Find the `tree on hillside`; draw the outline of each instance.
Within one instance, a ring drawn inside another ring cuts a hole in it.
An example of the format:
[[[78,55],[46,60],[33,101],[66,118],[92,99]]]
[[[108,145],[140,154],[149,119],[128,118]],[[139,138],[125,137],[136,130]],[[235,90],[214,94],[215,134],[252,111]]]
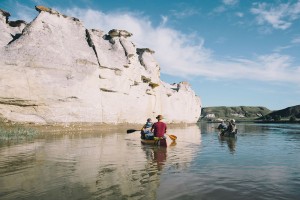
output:
[[[280,115],[276,115],[273,117],[274,121],[280,121],[281,120],[281,116]]]
[[[296,121],[296,117],[295,116],[291,116],[289,120],[291,122],[295,122]]]
[[[263,116],[263,121],[271,121],[272,117],[269,115],[265,115],[267,116]]]

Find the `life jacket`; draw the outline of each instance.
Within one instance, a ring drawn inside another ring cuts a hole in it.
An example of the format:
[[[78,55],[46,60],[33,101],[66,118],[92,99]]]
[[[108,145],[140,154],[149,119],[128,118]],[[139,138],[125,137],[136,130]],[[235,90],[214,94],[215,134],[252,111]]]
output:
[[[147,129],[152,127],[153,123],[151,122],[146,122],[145,127]]]

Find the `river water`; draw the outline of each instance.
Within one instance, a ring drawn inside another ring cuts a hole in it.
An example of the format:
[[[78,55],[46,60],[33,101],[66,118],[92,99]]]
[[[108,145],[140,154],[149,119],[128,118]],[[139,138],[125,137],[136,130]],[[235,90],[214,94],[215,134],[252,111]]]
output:
[[[139,132],[127,134],[125,129],[118,129],[107,131],[94,129],[89,131],[84,129],[80,130],[56,131],[56,134],[45,134],[33,140],[0,142],[0,199],[120,199],[220,199],[224,200],[229,199],[300,199],[300,124],[238,124],[239,132],[237,138],[219,138],[214,124],[203,124],[174,128],[169,128],[169,133],[178,136],[177,143],[172,143],[168,137],[168,148],[141,145]]]

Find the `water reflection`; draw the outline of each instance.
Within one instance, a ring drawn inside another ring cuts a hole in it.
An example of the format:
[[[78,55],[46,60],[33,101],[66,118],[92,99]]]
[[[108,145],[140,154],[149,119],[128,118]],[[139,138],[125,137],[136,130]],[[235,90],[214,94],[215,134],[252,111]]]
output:
[[[233,153],[235,152],[236,148],[237,137],[226,137],[218,136],[219,141],[221,145],[224,145],[226,143],[230,152]]]
[[[167,155],[167,148],[163,148],[159,147],[158,148],[154,148],[153,151],[153,161],[157,163],[157,168],[160,172],[162,169],[162,168],[164,165],[166,161]]]
[[[176,141],[172,141],[169,146],[176,146],[177,144],[177,142]]]
[[[158,171],[162,171],[163,170],[163,166],[166,164],[167,158],[167,152],[168,148],[164,147],[148,145],[142,145],[141,147],[142,149],[145,153],[147,160],[147,161],[151,163],[150,165],[157,168]],[[172,141],[168,146],[173,146],[173,147],[177,144],[176,141]]]
[[[150,164],[151,167],[150,168],[154,167],[155,168],[159,171],[161,171],[163,168],[167,159],[167,148],[165,147],[152,147],[148,145],[145,145],[141,147],[144,151],[146,155],[147,159]]]
[[[177,143],[172,143],[168,137],[168,148],[141,145],[140,134],[126,134],[124,130],[113,130],[108,133],[97,130],[90,132],[73,132],[73,128],[66,134],[47,135],[34,141],[17,144],[0,144],[0,199],[159,199],[272,199],[275,195],[279,199],[295,199],[299,198],[300,176],[299,172],[300,164],[299,156],[300,150],[300,125],[238,124],[239,133],[236,138],[219,138],[214,124],[202,124],[198,126],[189,126],[174,128],[169,128],[169,133],[178,136]],[[228,147],[230,153],[226,152]]]

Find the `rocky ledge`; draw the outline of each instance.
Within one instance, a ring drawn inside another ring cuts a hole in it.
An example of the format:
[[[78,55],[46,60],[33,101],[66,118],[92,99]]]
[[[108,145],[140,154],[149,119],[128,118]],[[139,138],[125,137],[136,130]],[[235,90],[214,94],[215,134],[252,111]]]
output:
[[[174,84],[169,84],[160,80],[160,68],[154,57],[154,51],[148,48],[137,48],[129,39],[132,34],[125,30],[114,29],[105,34],[102,30],[86,29],[79,19],[64,15],[52,9],[41,6],[36,6],[39,15],[29,24],[22,20],[14,21],[9,21],[10,13],[0,9],[0,118],[16,122],[50,123],[95,122],[111,124],[136,123],[144,123],[145,119],[149,117],[153,118],[159,114],[164,115],[167,122],[180,123],[196,123],[201,111],[201,101],[186,81]]]

